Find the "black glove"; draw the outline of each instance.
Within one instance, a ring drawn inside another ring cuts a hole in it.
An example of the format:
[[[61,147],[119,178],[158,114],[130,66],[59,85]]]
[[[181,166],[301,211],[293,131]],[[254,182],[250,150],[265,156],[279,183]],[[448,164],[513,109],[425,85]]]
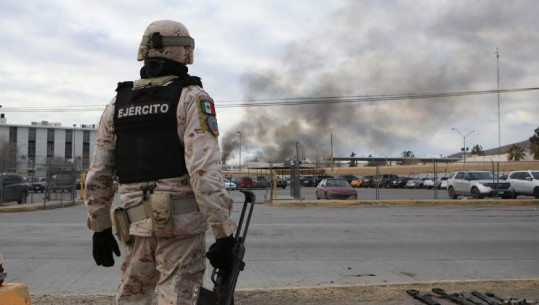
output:
[[[234,256],[233,251],[235,244],[235,239],[231,236],[223,238],[217,239],[215,243],[211,245],[206,255],[210,262],[210,263],[214,268],[225,269],[232,266],[234,262]]]
[[[110,267],[114,265],[113,251],[116,256],[120,256],[120,252],[118,244],[112,232],[112,227],[101,232],[94,232],[93,237],[93,246],[92,253],[95,261],[98,266]]]

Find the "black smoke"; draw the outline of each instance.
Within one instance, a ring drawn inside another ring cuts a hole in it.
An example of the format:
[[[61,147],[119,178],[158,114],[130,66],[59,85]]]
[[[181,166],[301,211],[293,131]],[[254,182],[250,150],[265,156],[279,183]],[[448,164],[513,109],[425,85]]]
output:
[[[340,9],[329,14],[314,33],[307,34],[288,46],[281,58],[277,58],[273,66],[253,68],[245,72],[241,80],[244,86],[244,99],[265,99],[307,97],[325,97],[437,92],[451,92],[496,89],[496,60],[495,53],[497,46],[517,45],[519,49],[512,49],[513,57],[533,59],[539,40],[537,35],[528,32],[537,26],[536,14],[539,10],[539,2],[485,1],[350,1]],[[241,129],[243,156],[266,161],[280,161],[296,157],[296,142],[301,143],[301,157],[313,161],[317,152],[322,157],[329,156],[331,134],[333,138],[333,148],[335,156],[349,156],[353,151],[358,156],[377,155],[397,155],[403,151],[413,151],[443,130],[449,131],[456,122],[476,119],[488,111],[494,116],[496,111],[492,109],[496,96],[480,97],[465,97],[353,103],[262,107],[245,108],[245,116],[221,139],[224,162],[239,148],[237,131]],[[506,59],[505,77],[512,80],[509,86],[518,87],[526,72]]]

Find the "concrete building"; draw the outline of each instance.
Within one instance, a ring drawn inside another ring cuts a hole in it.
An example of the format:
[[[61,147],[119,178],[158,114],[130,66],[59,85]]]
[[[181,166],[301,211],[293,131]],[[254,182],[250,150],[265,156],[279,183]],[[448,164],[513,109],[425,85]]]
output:
[[[8,124],[4,115],[0,113],[0,172],[15,172],[25,176],[46,176],[48,168],[52,165],[65,164],[73,164],[74,159],[77,171],[88,170],[90,159],[93,153],[96,141],[96,125],[79,124],[64,128],[60,123],[54,123],[46,121],[33,122],[29,125]]]

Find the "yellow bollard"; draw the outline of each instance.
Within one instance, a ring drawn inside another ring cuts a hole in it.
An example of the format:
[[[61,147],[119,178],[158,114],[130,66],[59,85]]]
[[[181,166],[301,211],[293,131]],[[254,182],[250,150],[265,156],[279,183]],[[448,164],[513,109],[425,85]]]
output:
[[[28,285],[21,283],[8,283],[4,282],[0,288],[0,305],[31,305],[31,298],[28,289]]]
[[[85,181],[86,173],[82,172],[80,174],[80,198],[78,199],[84,199],[84,193]]]

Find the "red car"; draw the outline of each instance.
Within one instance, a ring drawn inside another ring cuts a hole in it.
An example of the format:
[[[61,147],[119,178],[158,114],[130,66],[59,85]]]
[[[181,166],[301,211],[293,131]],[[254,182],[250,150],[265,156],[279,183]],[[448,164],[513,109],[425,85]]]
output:
[[[254,183],[253,179],[247,176],[243,177],[240,177],[237,184],[238,188],[252,188],[254,187]]]
[[[355,189],[351,187],[349,183],[345,179],[341,178],[328,178],[321,181],[316,188],[316,199],[342,199],[357,200],[357,193]]]

